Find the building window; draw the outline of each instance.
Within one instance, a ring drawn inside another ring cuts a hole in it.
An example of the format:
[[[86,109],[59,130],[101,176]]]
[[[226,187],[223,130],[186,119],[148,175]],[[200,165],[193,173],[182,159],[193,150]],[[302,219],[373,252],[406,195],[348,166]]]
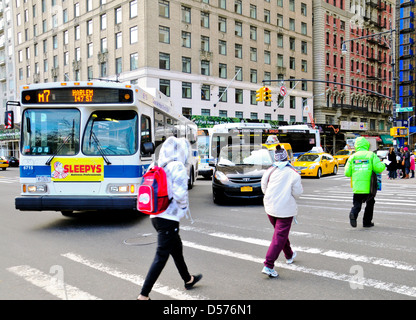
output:
[[[182,47],[191,48],[191,33],[189,32],[182,31]]]
[[[159,42],[164,43],[170,44],[170,29],[167,27],[163,26],[159,26]]]
[[[234,5],[234,12],[238,14],[242,14],[242,0],[235,0]]]
[[[182,114],[189,119],[191,118],[192,114],[192,108],[183,107],[182,110]]]
[[[122,21],[122,9],[123,8],[119,7],[115,9],[115,24],[120,24]]]
[[[222,78],[226,79],[227,77],[227,65],[225,64],[221,64],[220,62],[219,67],[219,77]]]
[[[253,83],[257,83],[257,70],[253,69],[250,69],[250,82]]]
[[[210,86],[208,85],[202,85],[201,90],[201,100],[209,101],[210,99]]]
[[[138,42],[138,27],[136,26],[134,26],[130,28],[130,44],[133,44]]]
[[[219,87],[219,94],[220,100],[218,101],[223,102],[227,102],[227,94],[226,87]]]
[[[268,30],[264,30],[264,43],[266,44],[270,44],[271,39],[270,36],[270,31]]]
[[[222,17],[218,17],[218,31],[226,33],[226,22],[227,22],[226,18]]]
[[[226,46],[226,41],[223,40],[219,40],[219,45],[218,43],[219,49],[219,54],[224,55],[228,54],[227,53]]]
[[[167,18],[169,18],[169,2],[164,0],[159,0],[159,16]]]
[[[209,28],[209,13],[205,12],[201,12],[201,26],[205,28]]]
[[[133,53],[131,54],[130,55],[130,71],[138,69],[138,53]]]
[[[235,89],[235,103],[242,104],[243,102],[243,90],[241,89]]]
[[[193,98],[192,97],[192,84],[189,82],[182,82],[182,98],[189,99]]]
[[[122,72],[122,58],[120,57],[118,58],[116,58],[115,63],[115,68],[116,74],[121,74]]]
[[[210,65],[209,61],[205,60],[202,60],[201,63],[201,74],[204,75],[209,76],[210,74]]]
[[[160,91],[168,97],[170,97],[170,80],[160,79],[159,82],[159,91]]]
[[[104,14],[100,16],[100,28],[101,30],[105,30],[107,27],[107,23],[106,14]]]
[[[242,37],[242,23],[237,21],[235,23],[235,36]]]
[[[170,54],[164,53],[159,53],[159,68],[162,69],[166,70],[170,70]]]
[[[235,44],[235,57],[238,58],[242,59],[242,45],[239,44]]]
[[[181,12],[182,22],[190,24],[191,22],[191,8],[183,6],[181,8]]]
[[[182,57],[182,72],[187,73],[191,73],[191,58],[187,57]]]
[[[210,110],[208,109],[201,109],[201,115],[204,116],[210,116]]]
[[[257,48],[251,47],[250,48],[250,60],[254,62],[258,61],[257,60]]]
[[[255,40],[256,42],[257,38],[257,28],[253,26],[250,26],[250,38],[251,40]]]
[[[136,17],[138,14],[138,9],[137,0],[132,0],[134,1],[129,2],[129,17],[132,18]]]

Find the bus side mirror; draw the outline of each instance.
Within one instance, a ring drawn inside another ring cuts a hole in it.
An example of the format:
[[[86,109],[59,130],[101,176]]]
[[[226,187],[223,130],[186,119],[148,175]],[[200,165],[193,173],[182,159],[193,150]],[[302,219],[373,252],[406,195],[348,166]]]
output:
[[[146,143],[142,143],[141,153],[144,154],[153,154],[155,152],[155,148],[153,142],[144,142]]]

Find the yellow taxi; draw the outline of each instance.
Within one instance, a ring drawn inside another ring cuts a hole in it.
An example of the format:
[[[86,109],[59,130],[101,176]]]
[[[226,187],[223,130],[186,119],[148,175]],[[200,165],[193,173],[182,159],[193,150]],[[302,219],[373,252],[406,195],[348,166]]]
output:
[[[355,150],[349,150],[343,149],[345,150],[340,150],[336,153],[335,153],[333,157],[338,161],[339,165],[345,165],[349,157],[354,153],[355,153]]]
[[[294,157],[292,148],[290,144],[288,143],[279,143],[277,137],[273,135],[270,135],[265,143],[261,145],[265,147],[269,150],[273,160],[274,158],[274,153],[276,149],[276,146],[279,145],[286,150],[286,151],[288,155],[288,159],[290,162],[291,164],[294,160]]]
[[[0,159],[0,168],[3,170],[7,170],[5,169],[9,167],[9,165],[8,161],[5,157],[1,156]]]
[[[322,175],[331,174],[337,175],[339,165],[337,160],[331,155],[327,153],[321,152],[317,153],[313,152],[309,152],[301,155],[293,164],[298,173],[302,176],[309,177],[315,177],[319,179]]]

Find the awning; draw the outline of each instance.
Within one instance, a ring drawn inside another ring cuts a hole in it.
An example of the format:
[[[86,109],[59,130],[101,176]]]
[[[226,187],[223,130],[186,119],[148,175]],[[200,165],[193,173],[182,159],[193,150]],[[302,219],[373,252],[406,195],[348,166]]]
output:
[[[389,135],[380,135],[380,139],[381,138],[383,144],[388,145],[392,145],[393,143],[393,137]]]

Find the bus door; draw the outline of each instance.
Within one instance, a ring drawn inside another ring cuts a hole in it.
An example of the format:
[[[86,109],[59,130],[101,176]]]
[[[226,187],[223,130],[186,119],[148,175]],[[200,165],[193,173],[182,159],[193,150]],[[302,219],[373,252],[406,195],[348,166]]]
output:
[[[152,142],[154,146],[154,138],[153,113],[153,109],[145,105],[141,105],[140,112],[139,126],[140,130],[139,134],[140,138],[139,147],[140,145],[140,158],[143,165],[148,166],[153,160],[153,153],[146,147]]]

